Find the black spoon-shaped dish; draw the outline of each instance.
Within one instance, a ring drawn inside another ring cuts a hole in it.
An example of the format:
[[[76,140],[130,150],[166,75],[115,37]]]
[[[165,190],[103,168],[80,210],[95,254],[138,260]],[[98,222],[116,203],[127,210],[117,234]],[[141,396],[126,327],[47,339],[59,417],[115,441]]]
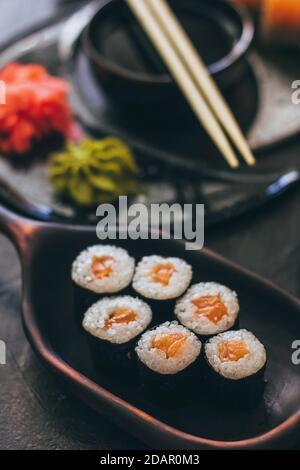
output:
[[[292,364],[292,342],[300,336],[300,302],[270,283],[207,250],[186,252],[184,243],[172,240],[125,240],[116,244],[125,247],[138,261],[142,256],[154,253],[181,257],[193,266],[194,274],[193,282],[211,280],[225,284],[238,291],[241,307],[241,327],[253,331],[267,348],[268,362],[266,374],[267,382],[264,394],[260,401],[251,411],[215,402],[207,396],[199,393],[199,398],[189,402],[170,407],[165,404],[151,401],[141,390],[135,377],[124,382],[118,380],[116,370],[110,374],[94,367],[85,334],[78,324],[74,310],[70,270],[71,262],[82,248],[98,242],[93,228],[36,222],[17,215],[0,206],[0,226],[13,242],[20,254],[23,276],[23,322],[29,341],[40,359],[53,372],[78,396],[87,403],[97,412],[102,413],[153,448],[198,449],[236,449],[280,447],[289,447],[297,440],[300,429],[300,367]]]

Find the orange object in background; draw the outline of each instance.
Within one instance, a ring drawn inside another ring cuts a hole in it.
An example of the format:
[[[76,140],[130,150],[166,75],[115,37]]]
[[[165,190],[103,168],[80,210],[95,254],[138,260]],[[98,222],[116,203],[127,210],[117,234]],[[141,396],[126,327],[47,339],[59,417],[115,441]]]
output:
[[[234,0],[236,3],[247,6],[254,9],[260,9],[261,17],[261,30],[263,39],[270,43],[281,44],[300,44],[300,0]]]
[[[262,21],[262,30],[266,39],[277,42],[286,43],[296,41],[300,41],[300,0],[263,0]]]
[[[275,27],[295,27],[300,28],[300,0],[264,0],[263,5],[263,13],[266,21],[271,24]]]

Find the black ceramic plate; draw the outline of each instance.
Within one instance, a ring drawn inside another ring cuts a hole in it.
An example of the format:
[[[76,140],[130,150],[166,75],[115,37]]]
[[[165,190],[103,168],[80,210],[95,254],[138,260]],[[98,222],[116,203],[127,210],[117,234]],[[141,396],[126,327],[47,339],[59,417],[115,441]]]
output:
[[[73,55],[74,45],[80,32],[95,9],[95,4],[93,3],[76,14],[64,28],[62,24],[52,26],[27,37],[1,52],[0,67],[11,61],[37,62],[46,66],[52,73],[59,74],[65,73],[73,80],[70,70],[71,64],[79,68],[81,82],[89,89],[86,99],[80,98],[75,86],[72,96],[72,103],[79,119],[89,128],[96,128],[95,132],[96,136],[111,134],[121,135],[134,150],[145,173],[144,186],[147,196],[142,198],[146,203],[201,202],[206,204],[206,225],[221,221],[256,207],[280,194],[299,180],[299,173],[292,173],[286,178],[279,178],[288,171],[280,165],[273,175],[273,168],[266,170],[252,170],[248,175],[200,166],[195,159],[187,159],[178,154],[173,154],[154,147],[139,137],[123,131],[120,127],[120,122],[115,119],[115,110],[105,107],[105,99],[100,97],[90,74],[85,75],[86,62],[77,62],[77,54]],[[50,150],[45,144],[42,155],[38,153],[37,158],[27,163],[16,164],[4,158],[0,158],[0,198],[18,211],[39,219],[72,221],[76,220],[87,223],[93,221],[95,212],[81,213],[71,204],[56,197],[47,176],[47,162],[44,157]],[[256,83],[250,66],[249,75],[245,82],[245,88],[250,90],[245,96],[256,96]],[[101,115],[93,115],[88,104],[95,93],[95,103],[104,99],[104,107]],[[235,90],[234,95],[235,109],[239,109],[242,116],[242,108],[239,103],[241,91]],[[157,139],[166,141],[164,133],[160,132]],[[251,120],[252,113],[245,112],[245,120]],[[243,103],[244,109],[249,109],[249,98]],[[171,135],[167,125],[166,135]]]
[[[114,107],[109,106],[101,90],[95,87],[94,80],[80,51],[78,39],[83,29],[101,2],[97,1],[83,8],[68,21],[41,30],[12,45],[1,52],[0,67],[11,61],[36,62],[43,64],[54,74],[66,74],[73,84],[72,103],[78,118],[87,128],[87,132],[93,131],[97,137],[109,134],[120,135],[133,148],[145,175],[143,182],[145,192],[142,196],[142,201],[148,203],[172,202],[206,203],[206,226],[222,221],[257,207],[287,190],[299,180],[299,174],[282,167],[282,161],[260,170],[262,158],[257,169],[241,173],[210,166],[211,162],[205,159],[209,166],[203,164],[195,158],[186,158],[179,151],[183,142],[192,154],[195,137],[191,135],[187,125],[180,139],[171,137],[177,135],[177,128],[167,125],[163,132],[154,126],[154,141],[150,142],[147,128],[134,127],[130,119],[120,119]],[[15,163],[0,157],[0,198],[17,211],[42,220],[60,220],[84,223],[94,222],[95,211],[81,212],[73,205],[56,197],[49,181],[47,171],[48,166],[45,157],[49,151],[48,143],[42,148],[38,149],[37,158],[29,162]],[[243,85],[231,91],[231,104],[246,128],[251,124],[257,104],[257,89],[259,89],[262,110],[270,110],[266,113],[260,111],[251,132],[251,139],[256,146],[273,139],[272,123],[277,123],[276,109],[282,109],[284,99],[282,99],[283,81],[278,69],[269,77],[279,76],[278,85],[274,87],[274,93],[268,102],[262,80],[267,71],[261,73],[257,61],[255,67],[249,66]],[[282,130],[293,123],[298,123],[295,114],[298,107],[293,106],[283,111],[282,116],[291,116],[276,129],[276,138],[280,139]],[[197,138],[204,158],[208,149],[204,150],[206,137],[197,132]],[[167,148],[167,140],[173,151],[176,146],[176,153],[170,152]],[[279,96],[281,101],[280,107],[275,104]],[[96,102],[97,113],[92,111]],[[273,118],[268,120],[268,113]],[[217,159],[218,164],[223,162]],[[268,85],[273,83],[273,78]]]
[[[268,382],[263,397],[253,410],[244,410],[212,401],[208,396],[202,396],[197,400],[170,407],[152,401],[143,394],[135,378],[126,382],[118,380],[116,370],[110,375],[94,367],[85,336],[75,319],[70,271],[71,262],[81,249],[97,241],[94,229],[40,223],[19,217],[0,207],[0,225],[13,241],[20,253],[23,275],[23,320],[28,339],[43,363],[69,386],[73,393],[79,396],[98,412],[102,413],[153,448],[195,449],[210,448],[261,448],[290,446],[299,437],[300,425],[300,368],[291,363],[292,342],[300,336],[300,302],[267,282],[209,251],[186,252],[182,242],[163,240],[125,241],[121,244],[138,260],[144,255],[152,253],[182,257],[192,264],[194,271],[194,281],[211,280],[223,283],[238,291],[241,307],[241,326],[253,331],[267,347],[268,363],[266,374]]]

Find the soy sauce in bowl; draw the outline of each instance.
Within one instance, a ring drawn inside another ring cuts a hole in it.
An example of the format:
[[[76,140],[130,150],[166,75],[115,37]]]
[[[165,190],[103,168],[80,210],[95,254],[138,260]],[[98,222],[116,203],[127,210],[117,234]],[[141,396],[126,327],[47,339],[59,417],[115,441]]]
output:
[[[145,33],[123,0],[111,0],[99,9],[86,29],[83,36],[83,47],[97,75],[100,86],[104,86],[114,99],[133,103],[173,103],[181,97],[176,85]],[[170,3],[181,23],[207,65],[209,70],[221,87],[225,87],[237,80],[241,75],[243,69],[242,64],[251,42],[253,35],[253,24],[251,19],[245,11],[224,0],[187,0],[183,2],[179,0],[172,0]]]
[[[123,19],[117,19],[111,23],[110,28],[100,27],[95,33],[94,40],[100,54],[107,60],[126,70],[134,73],[152,75],[159,75],[168,73],[164,65],[145,35],[132,17],[125,14]],[[188,12],[183,12],[180,18],[181,22],[206,64],[210,65],[216,62],[228,54],[236,41],[235,38],[230,36],[219,24],[208,18],[196,17]]]

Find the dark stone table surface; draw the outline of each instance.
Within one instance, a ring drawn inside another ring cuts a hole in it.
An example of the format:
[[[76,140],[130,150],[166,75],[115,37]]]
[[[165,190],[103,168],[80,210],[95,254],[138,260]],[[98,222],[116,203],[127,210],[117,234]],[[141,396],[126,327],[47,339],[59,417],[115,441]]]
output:
[[[7,364],[0,367],[0,449],[144,449],[143,445],[122,430],[93,413],[79,401],[65,394],[54,377],[47,372],[35,357],[24,335],[20,319],[21,301],[21,290],[20,267],[16,252],[4,236],[0,235],[0,339],[5,340],[8,348]],[[296,295],[300,295],[299,271],[300,261],[299,243],[300,221],[299,213],[300,189],[296,189],[277,202],[253,214],[244,216],[235,221],[206,232],[206,246],[215,250],[246,267],[270,279]],[[0,31],[0,42],[6,41],[18,32],[57,13],[60,9],[80,2],[61,2],[53,0],[1,0]],[[296,139],[293,143],[286,144],[264,158],[285,162],[287,167],[292,164],[300,167],[300,140]]]

